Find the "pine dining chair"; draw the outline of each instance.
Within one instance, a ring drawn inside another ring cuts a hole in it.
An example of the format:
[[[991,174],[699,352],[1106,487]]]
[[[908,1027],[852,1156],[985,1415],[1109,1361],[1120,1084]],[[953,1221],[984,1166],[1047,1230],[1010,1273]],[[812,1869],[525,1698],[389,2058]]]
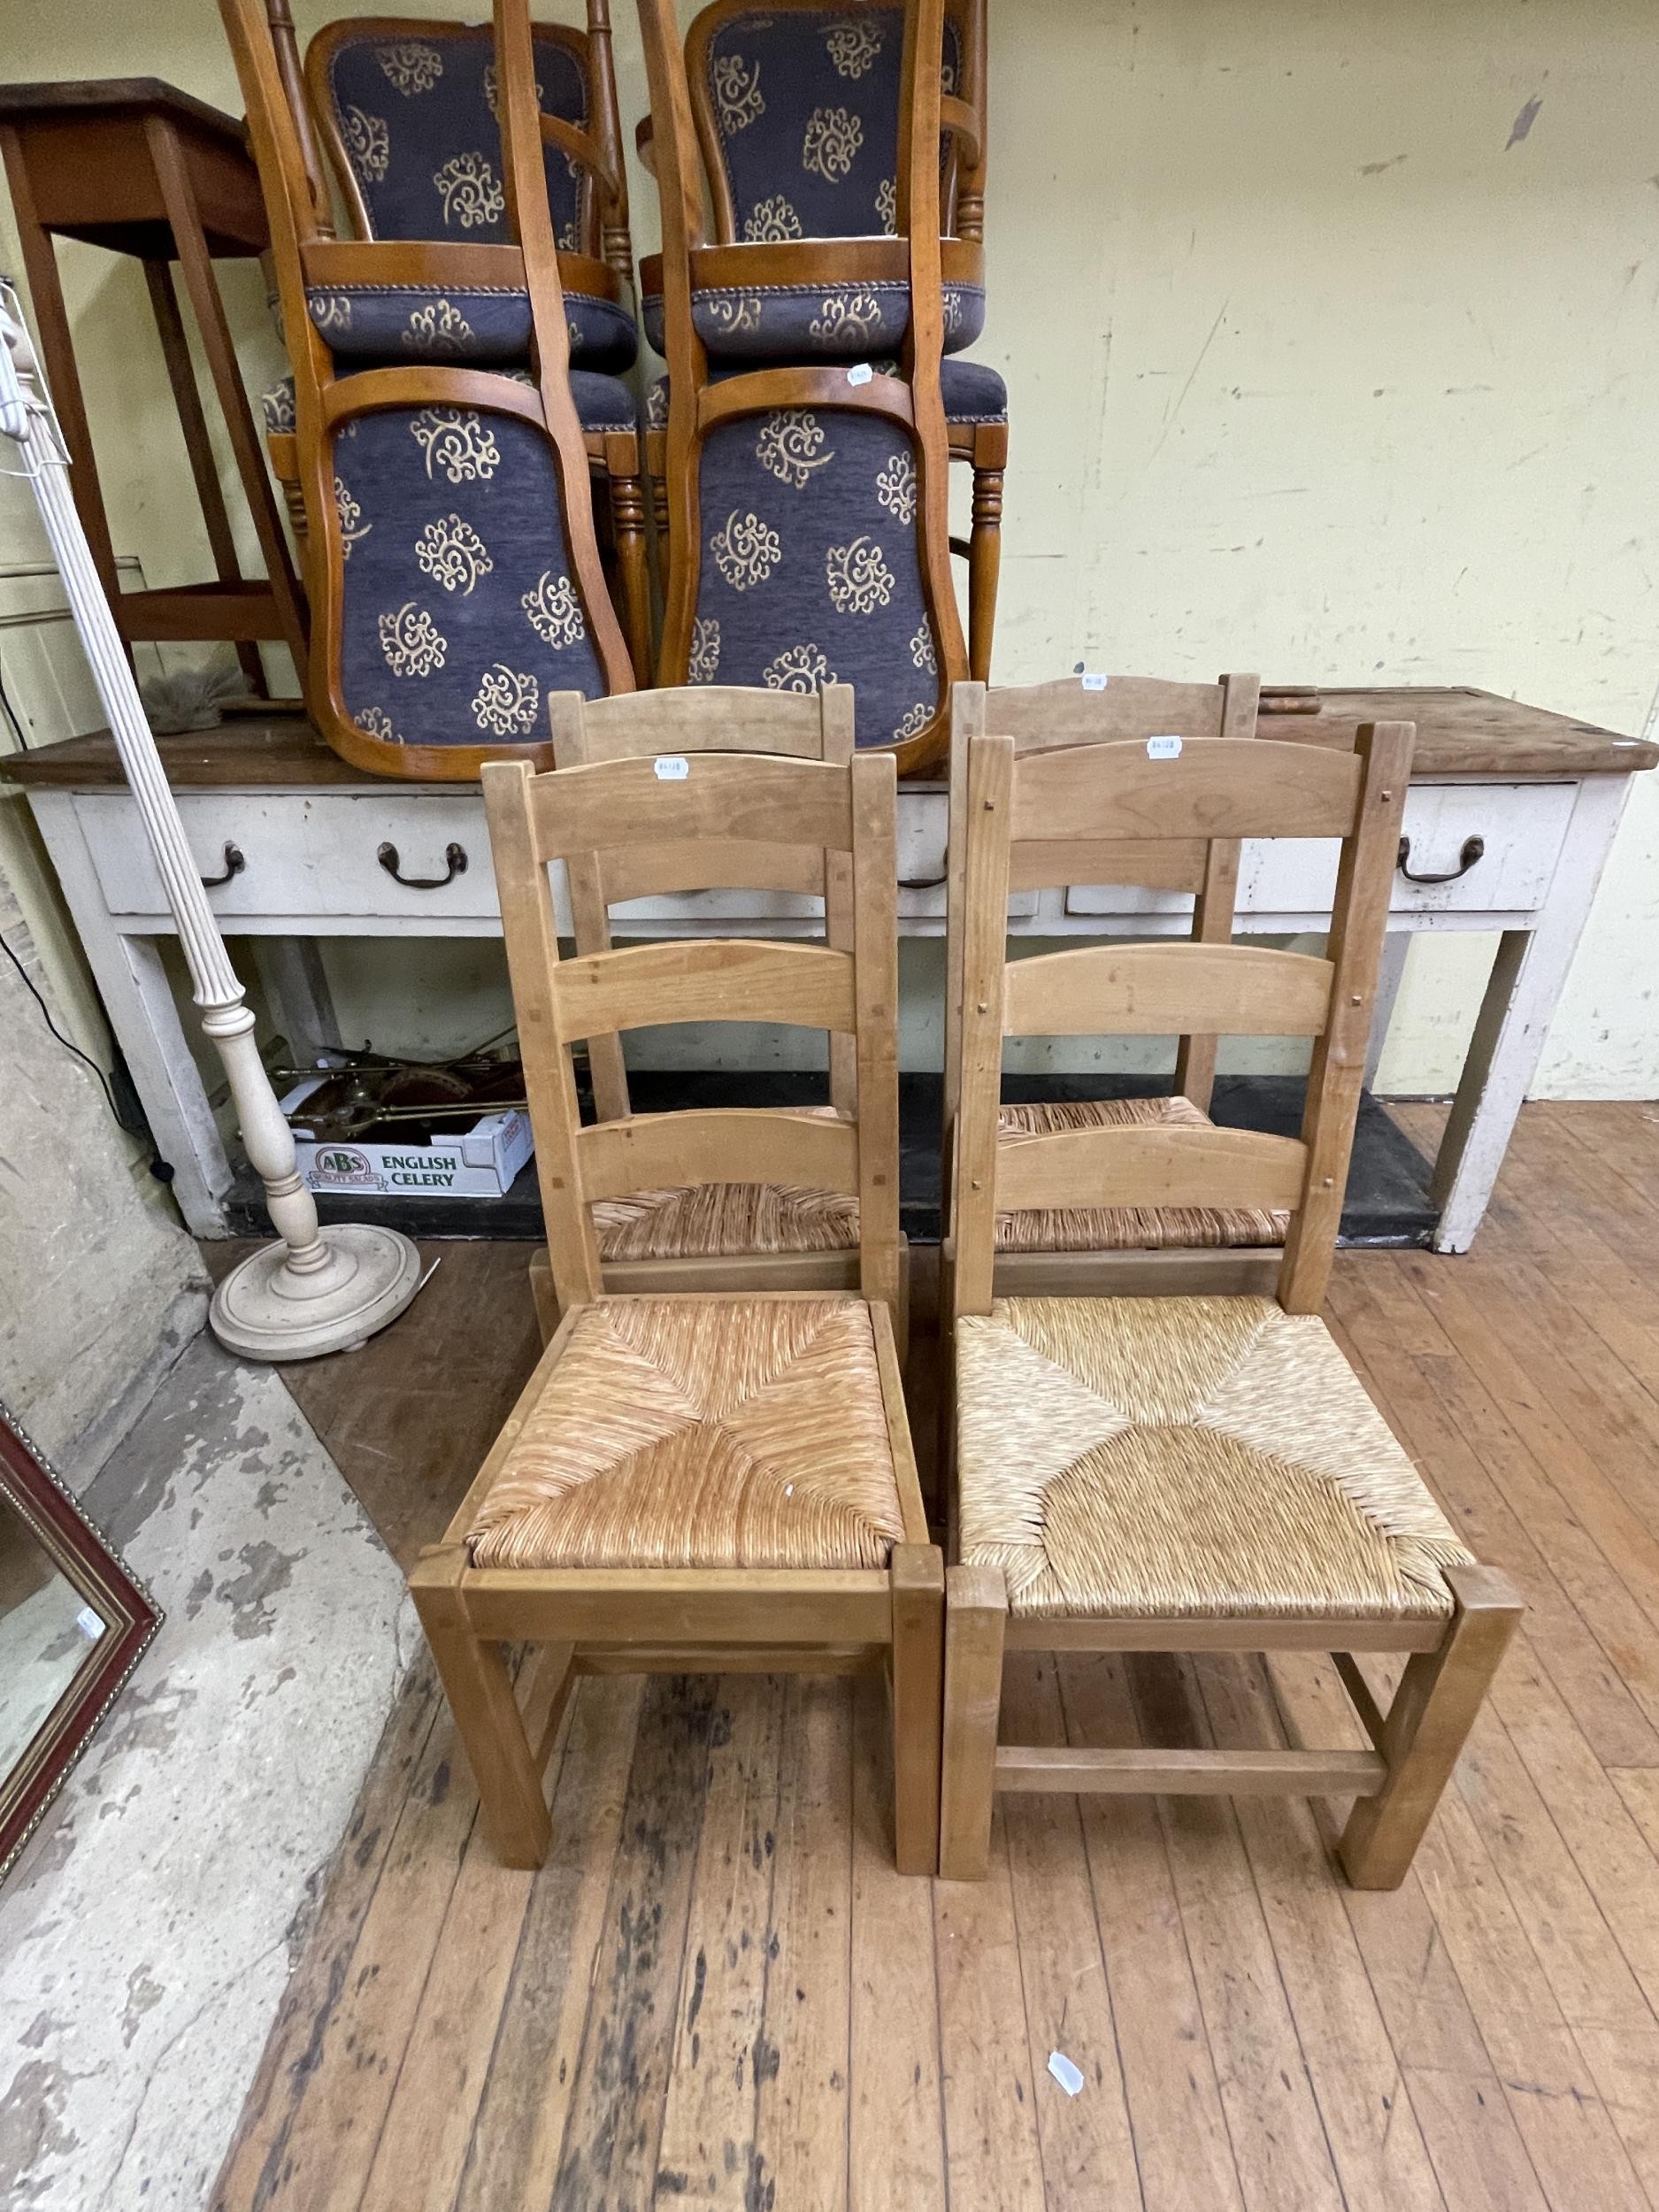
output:
[[[606,1286],[612,1290],[856,1289],[859,1281],[858,1202],[851,1195],[748,1181],[621,1194],[595,1203],[592,1215]],[[833,684],[814,694],[708,687],[638,694],[595,703],[565,693],[548,702],[555,766],[563,768],[628,758],[774,756],[847,765],[852,759],[854,702],[849,687]],[[644,895],[725,893],[733,869],[751,888],[763,862],[757,849],[714,837],[570,857],[565,867],[575,949],[582,956],[611,950],[611,905]],[[764,862],[773,878],[767,889],[823,904],[826,942],[851,949],[853,886],[848,854],[780,843]],[[602,1121],[625,1120],[632,1112],[621,1034],[611,1033],[588,1041],[588,1069],[596,1116]],[[853,1038],[829,1033],[830,1105],[797,1110],[856,1117],[856,1068]],[[531,1280],[545,1341],[559,1316],[546,1252],[532,1260]],[[902,1356],[908,1334],[908,1248],[902,1235],[895,1327]]]
[[[1333,1261],[1412,746],[1410,725],[1363,726],[1354,754],[1259,740],[1194,739],[1171,757],[1141,741],[1019,757],[1006,735],[971,741],[953,1286],[956,1376],[956,1562],[949,1571],[941,1872],[962,1879],[984,1875],[996,1791],[1325,1794],[1355,1799],[1340,1851],[1354,1886],[1390,1888],[1402,1880],[1520,1612],[1506,1578],[1474,1563],[1318,1317]],[[1340,838],[1341,853],[1326,957],[1220,944],[1096,945],[1008,964],[1003,927],[1009,885],[1030,848],[1060,837],[1163,841],[1286,837]],[[1372,1747],[1353,1750],[1050,1747],[998,1743],[1002,1659],[1007,1650],[1331,1653]],[[1088,1127],[999,1137],[997,1086],[1005,1035],[1170,1032],[1311,1036],[1312,1056],[1302,1139],[1192,1125]],[[1019,1208],[1170,1206],[1281,1208],[1292,1215],[1274,1296],[997,1297],[994,1282],[997,1213]],[[1409,1654],[1394,1701],[1381,1710],[1354,1654]]]
[[[547,184],[527,0],[494,0],[501,169],[450,165],[450,235],[434,241],[336,239],[280,2],[219,0],[242,90],[272,239],[284,335],[293,370],[292,460],[302,485],[311,622],[307,711],[330,746],[359,768],[421,780],[472,779],[482,758],[518,752],[545,758],[541,701],[548,690],[575,687],[595,695],[634,688],[634,674],[603,566],[592,499],[588,437],[616,433],[637,442],[637,409],[619,380],[571,366],[571,325]],[[371,116],[358,166],[383,168],[390,125]],[[401,99],[392,73],[431,74],[399,47],[386,74],[388,102]],[[485,221],[506,230],[499,242],[467,242]],[[595,260],[595,281],[614,291],[616,273]],[[450,294],[477,295],[464,314]]]
[[[885,1671],[892,1694],[896,1858],[902,1871],[930,1872],[936,1863],[943,1563],[926,1538],[890,1315],[898,1279],[895,765],[890,757],[836,761],[708,755],[664,779],[654,760],[630,757],[535,776],[525,762],[487,765],[482,780],[526,1069],[559,1326],[443,1540],[413,1570],[411,1586],[476,1778],[488,1832],[509,1864],[540,1864],[550,1834],[541,1772],[561,1704],[582,1672]],[[852,875],[851,947],[725,941],[641,945],[561,961],[549,864],[703,838],[753,849],[763,888],[780,843],[846,856]],[[733,1172],[858,1198],[860,1292],[608,1296],[589,1208],[627,1190],[729,1179]],[[764,1110],[670,1112],[579,1126],[572,1044],[655,1021],[773,1019],[851,1035],[857,1056],[857,1117],[817,1118]],[[525,1641],[551,1646],[560,1680],[553,1722],[533,1749],[502,1647]]]
[[[956,1106],[966,855],[968,753],[972,736],[987,732],[1011,738],[1018,760],[1064,748],[1174,737],[1255,737],[1261,684],[1254,674],[1228,674],[1212,685],[1125,676],[1072,678],[1021,687],[956,686],[952,699],[948,864],[944,1094],[941,1161],[946,1219]],[[1258,1209],[1067,1210],[1006,1213],[997,1219],[997,1286],[1007,1293],[1046,1289],[1270,1288],[1288,1219],[1282,1210]],[[1063,835],[1016,853],[1010,888],[1015,892],[1082,883],[1110,883],[1161,895],[1193,895],[1192,941],[1225,945],[1233,936],[1240,861],[1237,840],[1104,841]],[[1041,1130],[1102,1125],[1200,1125],[1207,1121],[1214,1087],[1217,1041],[1213,1034],[1178,1039],[1172,1088],[1169,1095],[1001,1106],[999,1124],[1005,1142]]]

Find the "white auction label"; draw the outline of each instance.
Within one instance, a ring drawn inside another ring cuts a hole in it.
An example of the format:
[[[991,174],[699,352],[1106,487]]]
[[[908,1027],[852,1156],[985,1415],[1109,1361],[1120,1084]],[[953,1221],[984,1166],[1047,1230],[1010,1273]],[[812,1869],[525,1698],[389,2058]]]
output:
[[[1087,692],[1100,692],[1107,688],[1109,681],[1108,674],[1096,672],[1085,672],[1080,676],[1081,687]]]
[[[1175,758],[1182,752],[1182,739],[1178,735],[1153,735],[1147,740],[1147,752],[1150,758]]]
[[[688,761],[684,756],[657,757],[654,763],[654,772],[657,778],[662,780],[685,780],[688,776]]]
[[[847,381],[851,386],[863,386],[872,380],[874,371],[869,364],[858,364],[849,368],[847,373]]]

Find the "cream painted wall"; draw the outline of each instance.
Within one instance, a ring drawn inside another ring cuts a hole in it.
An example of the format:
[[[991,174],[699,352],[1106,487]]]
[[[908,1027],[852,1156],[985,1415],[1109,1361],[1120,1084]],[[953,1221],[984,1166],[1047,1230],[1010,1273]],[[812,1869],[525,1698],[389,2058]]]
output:
[[[1203,675],[1244,664],[1280,680],[1471,682],[1634,731],[1659,673],[1659,614],[1650,574],[1659,436],[1659,23],[1646,0],[1405,0],[1356,11],[1350,0],[993,0],[990,316],[980,354],[1008,374],[1014,420],[996,675],[1020,681],[1090,664]],[[1548,1094],[1629,1096],[1659,1092],[1659,780],[1640,780],[1547,1051],[1539,1087]],[[192,572],[203,556],[158,368],[128,342],[142,305],[136,272],[72,247],[64,258],[96,419],[107,424],[118,369],[130,376],[125,444],[104,439],[116,537],[158,582]],[[211,0],[157,0],[121,12],[76,0],[9,0],[0,40],[5,77],[157,73],[225,106],[236,98]],[[334,962],[347,1025],[382,1044],[428,1049],[483,1033],[504,1001],[499,964],[485,949],[434,948],[404,1000],[388,949],[352,947]],[[1455,1079],[1490,951],[1489,940],[1417,941],[1382,1076],[1385,1089],[1433,1091]],[[250,382],[278,360],[252,269],[229,273]],[[629,125],[645,104],[636,27],[617,9],[623,104]],[[654,243],[652,192],[635,176],[636,242]],[[906,1056],[926,1061],[930,1028],[916,1022]],[[906,972],[918,987],[932,964],[919,948]],[[333,11],[301,5],[303,35]],[[443,14],[442,0],[411,0],[409,13]]]

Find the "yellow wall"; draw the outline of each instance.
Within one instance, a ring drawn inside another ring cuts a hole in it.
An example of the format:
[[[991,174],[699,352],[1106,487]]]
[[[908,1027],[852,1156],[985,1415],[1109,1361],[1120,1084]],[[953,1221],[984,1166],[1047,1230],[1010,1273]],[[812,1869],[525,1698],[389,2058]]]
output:
[[[1282,681],[1470,682],[1635,731],[1659,673],[1659,616],[1649,577],[1659,426],[1659,20],[1645,0],[993,0],[990,322],[978,352],[1008,374],[1014,423],[996,674],[1018,681],[1090,664],[1203,675],[1242,664]],[[1635,1095],[1659,1091],[1659,780],[1640,785],[1546,1055],[1541,1088],[1560,1095]],[[141,552],[152,582],[199,571],[202,550],[157,366],[137,367],[138,273],[73,247],[65,256],[88,378],[104,423],[118,369],[133,378],[126,449],[104,438],[117,544]],[[8,78],[156,73],[226,106],[235,95],[211,0],[157,0],[120,11],[79,0],[10,0],[1,36]],[[1416,945],[1383,1078],[1396,1091],[1442,1088],[1458,1067],[1490,941],[1446,940]],[[399,1041],[389,967],[358,951],[346,995],[384,1043]],[[250,268],[231,273],[250,382],[278,359]],[[622,0],[617,30],[627,126],[645,104],[636,31]],[[426,1034],[482,1033],[464,1002],[443,1020],[427,1002]],[[635,176],[636,241],[655,242],[651,190]],[[299,7],[303,35],[332,11]]]

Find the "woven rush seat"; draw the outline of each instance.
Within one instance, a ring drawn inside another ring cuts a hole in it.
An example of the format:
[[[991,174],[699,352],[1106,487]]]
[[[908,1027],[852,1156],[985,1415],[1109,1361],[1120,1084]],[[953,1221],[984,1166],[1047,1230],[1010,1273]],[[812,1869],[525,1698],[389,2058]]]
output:
[[[961,1559],[1004,1570],[1014,1617],[1433,1619],[1453,1610],[1441,1568],[1473,1563],[1319,1319],[1288,1315],[1271,1298],[1211,1297],[1172,1299],[1011,1299],[994,1302],[990,1316],[957,1318]]]
[[[474,1565],[496,1568],[885,1569],[903,1527],[870,1311],[860,1299],[608,1299],[580,1310],[564,1349],[484,1501],[466,1540]]]
[[[1241,1208],[1168,1208],[1161,1209],[1033,1209],[997,1214],[995,1243],[998,1252],[1115,1251],[1149,1248],[1276,1248],[1283,1243],[1290,1219],[1286,1212]],[[1004,1143],[1021,1135],[1070,1128],[1120,1125],[1209,1126],[1210,1118],[1185,1096],[1175,1096],[1003,1106],[999,1111],[999,1140]]]
[[[731,1257],[768,1254],[851,1251],[858,1244],[858,1203],[852,1195],[762,1184],[720,1184],[641,1192],[595,1202],[591,1211],[602,1262]]]

